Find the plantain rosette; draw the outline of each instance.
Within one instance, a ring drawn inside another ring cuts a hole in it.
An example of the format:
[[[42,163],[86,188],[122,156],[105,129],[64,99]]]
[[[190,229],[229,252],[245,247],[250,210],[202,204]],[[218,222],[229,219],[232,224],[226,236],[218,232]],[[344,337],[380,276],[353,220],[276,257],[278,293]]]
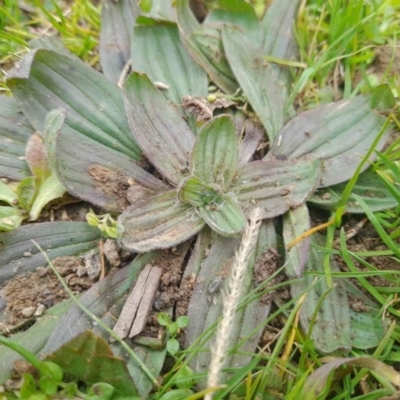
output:
[[[363,157],[374,143],[379,151],[384,145],[390,130],[382,130],[385,119],[379,113],[393,106],[393,96],[385,85],[368,93],[301,112],[289,121],[286,103],[290,89],[290,75],[283,67],[267,63],[264,56],[293,58],[292,20],[298,3],[290,0],[273,3],[262,21],[258,21],[253,9],[244,0],[212,10],[202,25],[197,22],[185,0],[176,1],[178,22],[140,15],[134,2],[124,0],[119,2],[106,1],[109,12],[103,12],[102,61],[105,76],[64,52],[44,46],[28,54],[10,76],[7,82],[30,127],[43,134],[51,170],[70,194],[112,212],[120,212],[117,229],[120,244],[134,253],[148,253],[157,258],[156,250],[168,249],[196,237],[183,272],[182,287],[193,274],[197,277],[188,307],[189,325],[186,331],[186,347],[195,351],[190,363],[196,372],[204,372],[208,366],[211,335],[222,310],[222,291],[214,289],[216,279],[222,280],[222,289],[228,286],[227,272],[252,208],[262,207],[264,223],[243,284],[243,301],[227,339],[233,350],[227,363],[239,368],[248,362],[268,319],[270,302],[261,301],[252,291],[269,283],[257,281],[253,273],[278,246],[279,239],[273,219],[282,215],[283,240],[287,244],[310,228],[308,204],[334,210],[345,182],[351,178]],[[326,301],[319,305],[318,300],[325,287],[301,276],[305,267],[309,274],[321,267],[324,255],[314,249],[319,241],[304,240],[285,252],[286,275],[297,280],[291,291],[296,300],[307,291],[309,297],[299,316],[306,330],[318,304],[323,314],[340,316],[340,324],[317,325],[311,336],[320,351],[348,350],[359,343],[376,346],[383,334],[382,325],[369,323],[375,318],[374,312],[363,312],[362,323],[350,312],[346,294],[349,290],[342,282],[331,289]],[[228,109],[201,125],[182,108],[181,99],[186,95],[196,98],[207,97],[209,77],[222,92],[233,95],[239,86],[253,112]],[[146,255],[139,255],[120,281],[126,282],[107,305],[91,292],[83,299],[105,316],[114,303],[118,303],[145,263]],[[368,170],[354,190],[358,194],[377,192],[386,199],[384,208],[391,204],[391,198]],[[137,346],[137,350],[157,375],[161,369],[166,352]],[[74,323],[77,335],[88,326],[79,322],[82,316],[74,309],[56,326],[55,333]],[[143,397],[151,390],[152,384],[148,377],[130,373]],[[54,333],[46,347],[53,350],[72,337]],[[23,162],[15,162],[12,177],[25,177],[27,167]],[[270,149],[263,158],[255,151],[262,140],[262,129]],[[132,70],[121,89],[118,85],[125,66],[131,58]],[[22,154],[26,128],[13,149],[16,155]],[[117,31],[118,20],[134,30]],[[320,338],[324,334],[342,339],[334,342]],[[131,371],[139,371],[133,360],[128,360]],[[352,204],[347,211],[357,212],[357,204]],[[11,243],[9,232],[0,238]],[[340,332],[342,326],[349,326],[352,331]],[[329,301],[338,297],[342,300],[336,305]],[[365,328],[373,325],[374,336]],[[368,334],[368,341],[356,340]],[[113,62],[105,58],[114,56],[119,55]],[[11,271],[8,260],[4,270]],[[14,156],[7,154],[8,164]],[[38,262],[28,264],[32,270]],[[108,32],[115,32],[112,41]],[[324,193],[331,193],[331,202]],[[0,157],[0,172],[4,166]]]

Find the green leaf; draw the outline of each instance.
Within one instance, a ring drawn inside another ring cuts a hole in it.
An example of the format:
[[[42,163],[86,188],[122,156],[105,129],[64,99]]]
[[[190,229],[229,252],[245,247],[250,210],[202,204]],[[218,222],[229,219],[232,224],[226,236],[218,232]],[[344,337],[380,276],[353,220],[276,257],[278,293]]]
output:
[[[115,391],[115,388],[111,385],[107,383],[103,382],[98,382],[100,383],[96,383],[89,388],[86,398],[91,399],[108,400],[111,399]]]
[[[18,274],[33,270],[37,267],[46,264],[43,258],[43,256],[32,242],[32,239],[37,241],[40,246],[45,249],[51,260],[60,256],[73,255],[87,251],[97,246],[97,239],[101,237],[101,232],[97,229],[88,225],[86,222],[47,222],[49,223],[30,224],[19,228],[13,231],[4,233],[0,233],[0,284]],[[14,268],[18,265],[18,269]]]
[[[189,270],[187,276],[194,272],[197,277],[188,308],[188,316],[190,323],[185,330],[186,336],[186,347],[193,355],[189,363],[190,367],[196,372],[205,373],[210,363],[210,346],[209,335],[204,333],[210,333],[214,331],[216,323],[222,314],[222,291],[228,283],[226,278],[220,291],[212,293],[208,292],[216,277],[224,276],[227,266],[231,265],[236,250],[241,241],[237,239],[218,236],[210,248],[199,269]],[[269,302],[260,302],[258,296],[256,301],[248,302],[236,312],[229,338],[229,357],[226,361],[226,365],[241,368],[249,363],[259,341],[265,321],[268,316],[270,308]],[[254,284],[262,284],[262,281],[255,281],[253,275],[255,267],[260,273],[260,267],[262,268],[264,257],[271,257],[268,248],[277,248],[275,231],[272,220],[263,222],[255,252],[251,258],[243,281],[242,298],[254,289]],[[205,382],[201,381],[199,386],[204,386]],[[196,249],[199,243],[196,243]],[[210,328],[214,330],[209,332]]]
[[[46,134],[45,141],[49,159],[50,167],[67,190],[76,197],[86,200],[107,210],[123,211],[129,204],[127,197],[127,190],[129,186],[138,184],[155,191],[169,187],[141,168],[129,157],[88,138],[78,138],[62,128],[65,115],[65,110],[54,110],[46,117]]]
[[[320,351],[324,353],[330,353],[340,350],[351,350],[350,325],[350,315],[349,306],[345,284],[343,279],[334,278],[332,287],[328,287],[325,276],[318,276],[317,281],[313,272],[324,273],[324,255],[320,250],[315,248],[312,244],[323,245],[325,241],[318,234],[314,234],[311,238],[311,247],[305,270],[307,273],[296,283],[291,284],[291,289],[292,297],[297,298],[304,292],[308,291],[300,309],[300,321],[305,332],[309,332],[313,320],[314,324],[312,328],[311,338],[314,342],[315,347]],[[332,258],[330,262],[332,271],[340,271]]]
[[[225,26],[222,31],[222,37],[226,56],[235,76],[248,100],[265,128],[270,141],[274,141],[284,124],[284,91],[277,81],[274,73],[258,48],[243,34],[239,30],[229,26]]]
[[[43,132],[45,119],[48,112],[57,108],[67,109],[67,115],[64,128],[73,141],[88,138],[135,160],[139,160],[141,156],[140,150],[131,135],[125,113],[120,89],[101,74],[80,61],[58,53],[47,50],[39,49],[26,55],[17,68],[10,72],[7,83],[15,97],[19,102],[24,113],[28,117],[30,122],[38,132]]]
[[[18,203],[18,199],[17,194],[13,191],[9,185],[0,180],[0,202],[4,202],[12,206],[14,206]]]
[[[179,351],[179,342],[174,338],[172,338],[168,340],[166,346],[168,352],[173,355]]]
[[[157,319],[158,323],[162,326],[167,326],[171,323],[171,319],[169,315],[166,313],[165,313],[162,312],[157,314]]]
[[[212,229],[220,235],[229,237],[238,235],[244,230],[247,220],[239,204],[232,194],[228,193],[213,203],[203,206],[198,208],[198,212],[210,228]]]
[[[358,179],[353,189],[345,208],[347,212],[354,214],[364,213],[363,209],[357,202],[354,195],[358,195],[363,199],[370,209],[374,212],[385,210],[396,207],[398,203],[380,177],[371,170],[367,170],[359,175]],[[348,182],[320,189],[313,194],[308,200],[311,205],[323,209],[335,210],[339,204],[342,194]]]
[[[58,384],[51,376],[45,375],[47,376],[41,376],[39,380],[39,387],[43,394],[48,395],[46,396],[51,396],[57,393],[58,389]]]
[[[299,5],[299,0],[281,0],[279,1],[274,1],[270,4],[264,17],[260,23],[263,33],[261,37],[263,41],[262,46],[263,50],[263,54],[282,60],[292,60],[296,58],[297,44],[294,35],[295,20]],[[282,65],[271,63],[271,68],[277,76],[279,80],[286,88],[289,92],[291,80],[291,74],[289,68]]]
[[[182,34],[182,40],[184,45],[191,56],[208,74],[214,83],[227,93],[234,92],[238,89],[238,85],[224,54],[224,50],[222,45],[221,32],[219,27],[204,25],[199,25],[197,29],[193,31],[190,35]],[[177,7],[178,25],[183,29],[192,31],[192,28],[188,28],[188,24],[184,17],[188,13],[185,9],[185,1],[181,1]]]
[[[200,25],[197,20],[192,11],[189,4],[189,0],[176,0],[175,4],[178,23],[181,34],[185,37],[189,37]]]
[[[268,161],[258,161],[247,164],[239,169],[238,173],[238,177],[231,189],[236,195],[240,205],[247,213],[255,206],[264,208],[264,218],[271,218],[282,214],[288,210],[300,206],[313,191],[319,181],[320,171],[320,164],[319,160],[311,160],[306,159],[279,161],[280,160]]]
[[[311,228],[311,224],[310,217],[307,206],[304,204],[299,207],[290,210],[283,215],[283,237],[286,248],[285,249],[285,269],[286,275],[290,278],[300,277],[308,258],[310,246],[310,237],[304,238],[288,250],[288,244]]]
[[[251,41],[259,41],[261,34],[259,27],[259,21],[252,5],[243,0],[219,0],[212,3],[212,8],[203,23],[208,25],[220,23],[224,23],[238,26]]]
[[[22,112],[16,100],[10,97],[4,95],[0,97],[0,177],[4,177],[16,180],[21,180],[31,174],[25,159],[25,146],[28,139],[35,132]]]
[[[27,211],[29,211],[35,199],[37,191],[36,177],[27,177],[20,182],[17,188],[18,201],[21,208]]]
[[[44,49],[49,50],[60,53],[75,59],[79,60],[79,57],[75,54],[71,52],[67,49],[62,41],[59,37],[54,35],[52,36],[44,35],[46,36],[40,36],[34,39],[29,42],[29,50],[40,49]]]
[[[36,183],[39,188],[46,179],[50,177],[51,171],[49,166],[47,154],[45,146],[42,137],[36,133],[28,139],[25,152],[26,160],[29,166],[32,173],[36,179]]]
[[[26,217],[23,211],[13,207],[5,206],[0,206],[0,231],[10,231],[20,226],[22,222]],[[1,272],[0,275],[1,277]]]
[[[30,221],[34,221],[38,219],[43,208],[47,204],[51,201],[56,199],[62,197],[65,192],[65,188],[64,187],[55,175],[51,174],[38,189],[38,192],[32,205],[29,213],[29,217]]]
[[[64,345],[55,352],[47,356],[46,360],[50,360],[60,366],[65,373],[73,376],[88,385],[91,385],[100,382],[104,382],[113,386],[119,395],[136,395],[138,392],[130,376],[127,368],[122,359],[115,357],[105,340],[98,336],[87,330]]]
[[[24,373],[23,376],[23,382],[20,391],[20,398],[23,399],[27,399],[31,398],[31,395],[33,395],[37,393],[36,383],[35,380],[32,375],[28,374],[29,373]]]
[[[146,156],[159,172],[177,186],[188,170],[190,156],[195,140],[194,135],[179,113],[153,85],[146,75],[132,73],[125,83],[124,92],[126,110],[131,128],[137,142]]]
[[[350,308],[350,321],[351,339],[352,347],[360,349],[371,349],[379,346],[385,336],[386,328],[386,323],[381,317],[380,310],[381,306],[372,300],[348,280],[346,280],[345,283],[347,292],[351,302],[356,306],[357,303],[362,305],[363,307],[356,311],[356,309]]]
[[[121,0],[117,1],[109,0],[102,1],[102,14],[101,19],[102,23],[100,37],[99,51],[102,70],[105,76],[116,83],[120,80],[121,73],[129,60],[131,55],[131,45],[133,36],[135,21],[140,12],[137,1],[133,0]]]
[[[170,191],[146,199],[131,206],[119,217],[117,228],[119,242],[127,248],[139,252],[145,252],[155,249],[160,249],[172,247],[190,238],[202,229],[204,225],[204,221],[198,216],[195,210],[191,205],[183,204],[178,204],[175,191]]]
[[[178,389],[170,391],[162,395],[159,399],[160,400],[183,400],[187,399],[193,395],[193,391],[188,389],[183,388],[185,389]]]
[[[194,206],[201,206],[209,204],[215,203],[221,200],[221,189],[217,187],[215,188],[213,187],[217,185],[208,185],[204,183],[200,179],[193,176],[190,176],[182,181],[178,189],[178,196],[179,200],[183,203],[188,203]]]
[[[286,125],[275,140],[266,158],[271,160],[275,157],[281,158],[298,158],[305,155],[323,159],[322,178],[319,187],[331,186],[348,180],[352,177],[362,158],[368,151],[382,128],[385,118],[380,116],[371,106],[374,98],[379,95],[383,97],[391,97],[390,90],[387,86],[379,86],[371,93],[317,107],[301,113]],[[384,134],[376,149],[380,150],[384,145],[390,132],[389,127]],[[370,158],[370,161],[377,157],[375,155]],[[369,164],[365,163],[365,169]]]
[[[157,23],[155,25],[147,26],[136,26],[134,32],[134,38],[132,46],[132,70],[138,72],[147,74],[153,83],[159,82],[165,84],[169,88],[162,91],[167,98],[177,105],[181,105],[184,96],[189,95],[193,97],[207,97],[208,79],[206,72],[192,60],[180,40],[178,28],[175,24]]]
[[[192,369],[188,366],[186,365],[181,365],[178,370],[173,376],[171,379],[171,383],[180,389],[187,389],[191,388],[194,384],[195,379],[193,377],[194,374]],[[178,319],[180,318],[179,316]]]
[[[186,316],[179,316],[176,321],[178,325],[180,328],[184,328],[188,326],[189,322],[189,318]]]
[[[320,367],[310,375],[307,377],[301,396],[306,400],[316,399],[319,392],[327,385],[329,378],[335,370],[344,365],[348,367],[355,367],[359,369],[366,368],[372,371],[383,379],[392,383],[398,387],[400,384],[400,375],[396,370],[384,363],[372,357],[338,358],[340,357],[326,357],[326,364]],[[343,371],[350,373],[353,369],[348,369]]]
[[[203,182],[210,183],[214,183],[221,186],[225,191],[228,190],[236,173],[238,165],[238,139],[235,126],[230,117],[223,115],[213,119],[204,125],[197,135],[190,162],[190,173],[194,176],[200,178]]]

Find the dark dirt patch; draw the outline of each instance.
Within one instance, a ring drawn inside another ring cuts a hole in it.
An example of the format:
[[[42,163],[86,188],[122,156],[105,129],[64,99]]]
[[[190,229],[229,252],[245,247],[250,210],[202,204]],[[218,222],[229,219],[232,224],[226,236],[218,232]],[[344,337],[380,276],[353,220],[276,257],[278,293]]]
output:
[[[159,286],[154,303],[152,312],[148,316],[147,324],[140,336],[159,337],[160,325],[158,324],[157,317],[158,312],[166,311],[166,310],[175,305],[175,302],[182,298],[185,292],[187,296],[187,288],[181,291],[180,287],[183,267],[189,247],[190,243],[187,243],[163,252],[162,255],[151,263],[154,266],[160,267],[163,270]],[[176,315],[172,318],[175,318],[180,315]]]
[[[122,210],[129,206],[129,202],[127,198],[127,191],[130,186],[130,178],[127,176],[114,170],[109,169],[100,165],[94,164],[89,167],[88,170],[89,174],[93,177],[93,180],[95,184],[102,192],[115,198],[116,203],[121,210]]]

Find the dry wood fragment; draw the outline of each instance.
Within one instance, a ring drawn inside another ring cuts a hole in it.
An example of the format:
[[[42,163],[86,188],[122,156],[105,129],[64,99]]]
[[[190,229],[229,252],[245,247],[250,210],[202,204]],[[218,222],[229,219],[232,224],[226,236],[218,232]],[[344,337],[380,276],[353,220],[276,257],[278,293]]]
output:
[[[127,300],[125,303],[117,322],[112,330],[118,334],[121,338],[132,337],[140,333],[143,329],[146,323],[147,317],[155,298],[162,272],[162,269],[158,267],[154,267],[148,264],[143,269],[139,275],[134,287]]]

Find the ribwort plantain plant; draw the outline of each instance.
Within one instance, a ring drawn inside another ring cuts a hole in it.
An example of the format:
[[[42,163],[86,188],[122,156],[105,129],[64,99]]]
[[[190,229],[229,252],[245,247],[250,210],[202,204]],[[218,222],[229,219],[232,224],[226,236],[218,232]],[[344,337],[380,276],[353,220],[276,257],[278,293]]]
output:
[[[298,1],[274,1],[261,21],[246,1],[217,2],[201,25],[194,17],[186,0],[176,0],[174,11],[169,3],[142,14],[132,0],[104,1],[100,52],[103,74],[89,67],[67,52],[46,42],[26,55],[9,75],[7,83],[14,97],[13,105],[43,137],[52,170],[69,193],[109,212],[118,214],[117,235],[119,244],[137,255],[135,269],[156,251],[171,248],[192,239],[194,244],[183,272],[180,288],[191,287],[191,297],[187,311],[190,323],[186,333],[186,347],[193,350],[189,365],[197,372],[205,372],[210,354],[202,350],[210,348],[210,329],[221,314],[222,288],[228,287],[228,268],[250,213],[256,207],[262,209],[263,222],[257,246],[244,279],[244,301],[226,338],[232,349],[227,365],[244,366],[256,347],[270,311],[271,302],[265,299],[265,282],[271,277],[262,272],[271,254],[281,253],[294,299],[308,293],[300,310],[300,320],[306,332],[313,325],[311,336],[317,348],[324,353],[376,346],[385,331],[374,311],[355,312],[349,308],[348,293],[368,303],[369,299],[350,283],[328,274],[338,269],[328,253],[323,251],[324,237],[297,239],[311,228],[309,207],[363,213],[353,194],[361,196],[373,210],[390,208],[396,204],[377,176],[368,170],[361,174],[346,203],[342,199],[343,188],[357,170],[364,171],[375,157],[371,149],[382,150],[391,130],[385,116],[395,104],[388,86],[380,86],[370,92],[297,113],[291,99],[292,72],[288,66],[296,56],[292,27]],[[217,277],[223,281],[221,291],[211,292],[208,288]],[[257,296],[249,296],[253,289],[262,293]],[[150,388],[140,387],[142,396]]]

